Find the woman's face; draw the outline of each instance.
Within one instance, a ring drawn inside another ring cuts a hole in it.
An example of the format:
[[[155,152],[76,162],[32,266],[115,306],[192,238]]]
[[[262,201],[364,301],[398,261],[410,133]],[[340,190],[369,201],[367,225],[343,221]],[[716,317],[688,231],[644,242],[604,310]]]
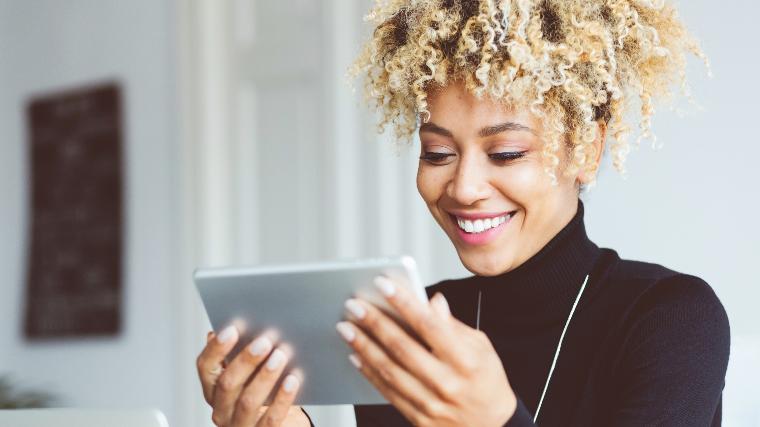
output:
[[[420,126],[421,154],[417,176],[418,190],[436,220],[452,241],[464,266],[474,274],[489,276],[506,272],[522,264],[548,242],[577,212],[578,176],[562,177],[562,165],[566,161],[564,150],[560,150],[560,167],[557,172],[558,186],[552,186],[541,161],[542,123],[536,116],[526,111],[511,111],[485,97],[480,101],[458,84],[451,84],[428,95],[430,120]]]

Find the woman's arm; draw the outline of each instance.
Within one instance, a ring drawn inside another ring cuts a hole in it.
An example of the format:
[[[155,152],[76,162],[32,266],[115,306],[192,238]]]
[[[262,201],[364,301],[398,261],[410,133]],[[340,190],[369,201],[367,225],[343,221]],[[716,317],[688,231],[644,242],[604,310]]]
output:
[[[614,374],[614,382],[619,385],[614,413],[610,425],[623,426],[658,425],[677,426],[712,425],[721,400],[729,356],[730,328],[726,311],[710,286],[700,278],[683,273],[658,282],[637,304],[636,308],[640,313],[628,336],[628,345]]]

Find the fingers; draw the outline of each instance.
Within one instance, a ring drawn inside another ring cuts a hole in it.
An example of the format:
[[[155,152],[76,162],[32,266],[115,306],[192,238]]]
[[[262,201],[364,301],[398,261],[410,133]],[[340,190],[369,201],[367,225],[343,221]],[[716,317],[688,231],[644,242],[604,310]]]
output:
[[[262,367],[245,387],[239,395],[235,404],[232,422],[232,426],[249,426],[255,424],[259,414],[259,410],[266,400],[283,372],[290,355],[283,348],[276,348],[271,353]]]
[[[236,408],[236,403],[247,381],[254,372],[268,356],[273,347],[273,340],[265,334],[256,339],[251,343],[233,359],[218,378],[213,394],[213,413],[212,418],[217,425],[227,425],[231,419]]]
[[[355,322],[372,336],[392,359],[423,382],[428,386],[435,389],[440,379],[447,376],[450,370],[417,341],[413,338],[394,320],[373,305],[357,299],[349,299],[346,303],[346,308]]]
[[[365,361],[357,367],[367,378],[371,376],[382,379],[385,384],[406,400],[417,406],[423,405],[425,401],[435,397],[431,391],[418,379],[391,359],[381,347],[359,328],[348,322],[338,322],[336,328],[344,340],[354,349],[360,360]],[[356,358],[351,361],[356,365]]]
[[[278,389],[274,398],[271,404],[255,426],[260,427],[273,427],[280,426],[288,416],[293,403],[298,390],[300,386],[301,380],[296,373],[289,373],[286,377]]]
[[[409,400],[387,382],[379,372],[371,367],[367,362],[362,360],[357,354],[351,354],[349,357],[352,363],[368,380],[378,391],[414,425],[423,425],[428,424],[427,420],[421,412],[417,410],[418,406]]]
[[[388,302],[420,337],[429,345],[435,354],[448,361],[452,349],[457,347],[450,345],[455,342],[449,320],[453,317],[440,315],[439,307],[422,303],[404,287],[398,286],[389,278],[379,275],[375,280],[375,284],[383,294]]]
[[[223,362],[225,357],[234,346],[239,338],[239,332],[234,326],[230,325],[219,333],[218,335],[211,333],[207,336],[207,344],[197,359],[196,363],[199,376],[202,386],[205,400],[212,405],[215,385],[223,370]]]

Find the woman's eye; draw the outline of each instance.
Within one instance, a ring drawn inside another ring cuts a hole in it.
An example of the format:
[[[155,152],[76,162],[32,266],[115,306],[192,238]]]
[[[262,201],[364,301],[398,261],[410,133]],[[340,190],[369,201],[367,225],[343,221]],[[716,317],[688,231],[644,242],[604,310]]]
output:
[[[502,152],[489,154],[489,157],[494,160],[502,161],[506,161],[513,160],[523,157],[525,155],[525,151],[520,152]]]
[[[448,157],[457,155],[453,153],[431,152],[423,152],[425,153],[418,158],[432,164],[443,164]],[[504,162],[514,160],[523,157],[527,151],[523,151],[521,152],[503,152],[488,154],[490,159]]]
[[[422,160],[432,163],[440,163],[450,156],[454,156],[456,154],[450,153],[430,152],[426,152],[418,158]]]

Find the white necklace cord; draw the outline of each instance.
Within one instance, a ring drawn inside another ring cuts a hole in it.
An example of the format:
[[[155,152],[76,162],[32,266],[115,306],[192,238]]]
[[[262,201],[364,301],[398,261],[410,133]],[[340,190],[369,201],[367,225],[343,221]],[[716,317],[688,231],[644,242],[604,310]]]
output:
[[[587,274],[572,307],[569,315],[567,319],[560,337],[549,372],[545,385],[534,416],[533,421],[535,424],[543,401],[553,372],[560,352],[562,343],[567,329],[576,307],[588,281],[589,275]],[[480,324],[481,302],[482,291],[479,290],[477,312],[476,329],[480,330]]]
[[[481,304],[481,300],[482,292],[479,290],[478,298],[477,311],[476,329],[479,330],[480,330],[480,320]]]

